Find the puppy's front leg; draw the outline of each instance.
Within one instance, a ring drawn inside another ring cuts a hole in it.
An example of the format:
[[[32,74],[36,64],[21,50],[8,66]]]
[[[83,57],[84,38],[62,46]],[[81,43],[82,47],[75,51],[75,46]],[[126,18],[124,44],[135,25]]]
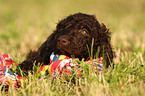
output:
[[[33,57],[28,59],[24,61],[20,64],[18,66],[17,70],[16,70],[18,74],[20,74],[20,70],[18,69],[21,69],[25,74],[26,75],[27,75],[29,71],[33,71],[34,70],[34,66],[37,66],[39,64],[43,64],[43,59],[41,57],[37,56],[35,57]]]

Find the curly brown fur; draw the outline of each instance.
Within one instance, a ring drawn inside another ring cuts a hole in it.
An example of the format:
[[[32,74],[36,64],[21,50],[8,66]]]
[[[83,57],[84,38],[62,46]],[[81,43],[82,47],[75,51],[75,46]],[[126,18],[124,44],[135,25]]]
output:
[[[23,61],[19,66],[21,69],[25,71],[32,70],[34,62],[35,62],[36,66],[39,63],[45,64],[49,64],[49,62],[50,56],[53,51],[58,54],[61,54],[69,56],[75,56],[75,57],[80,59],[85,58],[86,60],[89,56],[87,46],[88,44],[89,49],[91,49],[92,39],[94,39],[93,54],[94,56],[98,50],[99,57],[103,56],[106,63],[106,67],[108,67],[113,60],[114,54],[110,41],[111,37],[110,38],[110,33],[109,31],[103,23],[101,24],[96,20],[95,16],[81,13],[76,13],[76,14],[68,16],[68,17],[60,21],[57,26],[55,31],[53,32],[41,46],[38,50],[39,51],[30,52],[29,56],[28,56],[27,60]]]

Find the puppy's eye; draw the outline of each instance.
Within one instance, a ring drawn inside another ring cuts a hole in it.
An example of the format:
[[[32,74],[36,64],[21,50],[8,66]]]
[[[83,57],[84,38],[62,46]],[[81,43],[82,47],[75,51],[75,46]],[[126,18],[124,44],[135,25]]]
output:
[[[85,30],[80,30],[78,31],[84,35],[87,34],[87,31]]]

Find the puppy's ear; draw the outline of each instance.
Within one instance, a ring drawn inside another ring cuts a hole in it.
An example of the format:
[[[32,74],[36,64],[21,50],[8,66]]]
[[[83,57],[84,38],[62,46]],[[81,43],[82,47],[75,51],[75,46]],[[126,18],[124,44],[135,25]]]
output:
[[[49,59],[51,54],[53,51],[53,49],[55,45],[54,46],[55,42],[54,44],[55,40],[54,41],[55,37],[54,39],[55,35],[54,36],[55,32],[51,34],[47,39],[41,46],[38,50],[38,56],[39,56],[44,59],[44,64],[48,64],[49,63]]]
[[[99,57],[104,57],[102,58],[106,61],[105,62],[107,68],[110,64],[111,63],[113,62],[114,53],[112,48],[111,41],[111,31],[110,33],[109,29],[107,29],[105,25],[102,23],[101,25],[100,23],[100,28],[98,32],[98,39],[99,45],[98,43],[99,46],[97,47],[100,47],[99,53]]]

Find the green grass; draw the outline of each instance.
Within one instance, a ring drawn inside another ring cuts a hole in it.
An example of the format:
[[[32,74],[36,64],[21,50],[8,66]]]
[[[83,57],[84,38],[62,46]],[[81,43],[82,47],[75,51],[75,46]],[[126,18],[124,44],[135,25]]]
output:
[[[103,74],[97,76],[91,75],[93,76],[88,75],[85,79],[75,79],[79,82],[74,85],[70,82],[66,82],[63,78],[58,78],[54,83],[54,85],[51,85],[51,78],[45,79],[37,79],[38,75],[29,76],[29,82],[27,81],[23,82],[22,88],[17,89],[12,86],[11,85],[8,93],[1,92],[0,95],[13,95],[36,96],[41,95],[45,96],[52,95],[78,95],[95,96],[97,95],[104,96],[102,95],[117,96],[115,95],[124,96],[128,95],[133,96],[143,96],[145,93],[145,68],[144,64],[145,56],[145,38],[144,40],[145,32],[145,17],[145,0],[10,0],[0,0],[0,54],[8,53],[14,60],[18,63],[22,62],[25,58],[30,49],[35,50],[43,43],[50,34],[54,31],[58,21],[73,13],[80,12],[96,15],[96,18],[101,22],[105,23],[112,33],[112,44],[117,55],[118,56],[114,59],[115,65],[114,69],[111,67],[103,70]]]

